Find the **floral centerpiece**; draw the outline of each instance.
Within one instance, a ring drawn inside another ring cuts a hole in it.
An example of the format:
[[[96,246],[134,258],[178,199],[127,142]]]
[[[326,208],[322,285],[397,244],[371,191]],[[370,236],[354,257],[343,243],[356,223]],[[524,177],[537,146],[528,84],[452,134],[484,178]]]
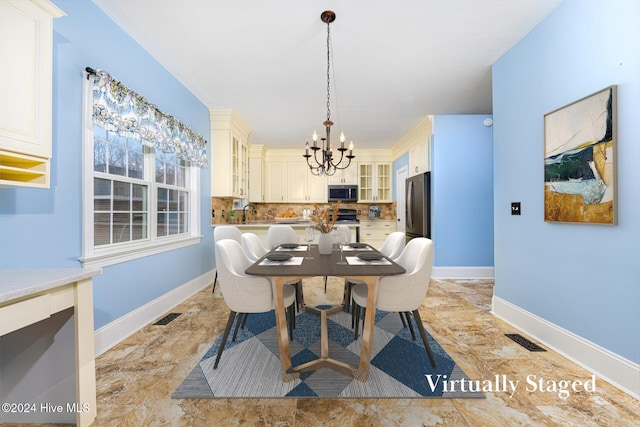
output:
[[[321,208],[317,205],[314,206],[316,214],[311,216],[311,219],[314,224],[314,228],[321,232],[318,240],[318,250],[321,255],[327,255],[331,254],[333,245],[333,238],[330,233],[334,230],[335,224],[338,217],[338,212],[340,205],[339,201],[334,204],[325,208]]]
[[[340,201],[339,201],[328,207],[324,208],[320,208],[318,205],[314,205],[314,207],[316,214],[311,216],[311,220],[315,225],[314,227],[322,233],[324,234],[332,232],[334,228],[336,221],[338,217],[338,212],[340,205]]]

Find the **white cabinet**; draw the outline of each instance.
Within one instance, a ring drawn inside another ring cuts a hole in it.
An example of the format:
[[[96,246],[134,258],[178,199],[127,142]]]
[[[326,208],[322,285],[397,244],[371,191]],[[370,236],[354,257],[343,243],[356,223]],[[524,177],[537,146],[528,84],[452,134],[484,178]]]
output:
[[[338,170],[335,174],[327,178],[328,184],[331,185],[358,185],[358,169],[355,161],[347,168],[342,170]]]
[[[359,193],[358,202],[392,202],[392,162],[360,162],[358,165],[358,179]]]
[[[427,140],[424,140],[413,146],[409,151],[409,176],[421,174],[429,170],[429,144]]]
[[[211,186],[211,195],[215,197],[230,197],[244,199],[248,198],[249,160],[249,146],[248,137],[250,130],[238,114],[230,109],[211,109],[210,113],[211,119],[211,155],[212,159]]]
[[[327,179],[323,176],[315,176],[311,173],[307,164],[302,162],[288,162],[288,196],[287,201],[293,203],[327,203]]]
[[[249,202],[256,203],[261,203],[266,201],[265,186],[266,170],[264,156],[264,145],[251,145],[249,152]]]
[[[248,197],[248,176],[249,172],[248,153],[249,148],[247,142],[239,139],[232,134],[232,195],[242,198]]]
[[[307,192],[308,196],[307,202],[320,203],[328,203],[328,192],[327,181],[326,177],[315,176],[308,172]]]
[[[16,1],[0,0],[0,56],[2,63],[0,72],[0,186],[13,186],[49,188],[49,167],[52,151],[52,19],[66,15],[48,0],[28,0]]]
[[[396,221],[378,220],[362,220],[360,223],[360,237],[362,242],[367,243],[379,250],[387,238],[391,233],[396,231]]]
[[[312,175],[308,167],[305,162],[297,160],[269,160],[265,162],[266,168],[265,201],[269,203],[327,203],[327,182],[326,177],[317,177]]]
[[[266,162],[266,184],[265,188],[266,202],[273,203],[282,203],[288,201],[288,179],[287,162],[273,161]]]

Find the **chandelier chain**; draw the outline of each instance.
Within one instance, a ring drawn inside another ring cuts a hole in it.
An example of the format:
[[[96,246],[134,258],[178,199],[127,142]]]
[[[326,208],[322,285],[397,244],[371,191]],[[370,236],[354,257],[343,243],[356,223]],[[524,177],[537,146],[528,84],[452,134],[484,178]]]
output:
[[[327,22],[327,120],[330,120],[331,113],[330,108],[330,26]]]
[[[305,152],[303,156],[306,160],[312,174],[318,176],[332,176],[339,170],[347,169],[355,157],[353,154],[353,145],[352,141],[347,149],[344,144],[344,135],[340,133],[340,143],[333,148],[330,141],[331,126],[334,124],[331,120],[331,63],[332,56],[330,28],[330,23],[334,21],[335,17],[335,13],[331,11],[324,11],[321,16],[321,20],[327,24],[327,67],[326,71],[327,75],[327,96],[326,100],[327,112],[327,120],[323,123],[325,128],[325,137],[320,137],[321,143],[318,145],[318,136],[314,130],[313,137],[313,145],[311,146],[308,140],[305,145]]]

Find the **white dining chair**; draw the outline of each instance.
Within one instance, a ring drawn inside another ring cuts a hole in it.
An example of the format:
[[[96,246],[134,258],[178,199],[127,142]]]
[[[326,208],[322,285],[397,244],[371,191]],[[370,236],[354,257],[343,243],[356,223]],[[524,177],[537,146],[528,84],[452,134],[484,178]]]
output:
[[[233,226],[226,226],[216,226],[213,231],[214,235],[214,244],[219,241],[226,239],[231,239],[241,243],[241,237],[242,233],[237,227]],[[214,280],[212,293],[216,292],[215,291],[216,283],[218,279],[218,268],[216,268]]]
[[[346,225],[339,225],[335,226],[335,232],[333,236],[334,243],[338,243],[342,242],[347,243],[351,243],[351,232],[348,226]]]
[[[399,257],[405,247],[406,239],[405,233],[397,231],[389,234],[379,251],[381,253],[392,261]],[[343,297],[344,305],[344,309],[348,312],[351,306],[351,290],[353,286],[359,283],[363,283],[361,281],[347,278],[345,279],[344,298]],[[404,318],[402,320],[404,325],[406,326]],[[401,318],[404,316],[401,312]]]
[[[270,251],[264,247],[259,237],[254,233],[246,233],[242,233],[241,240],[242,246],[245,252],[250,259],[254,262],[256,261],[268,253]]]
[[[392,260],[394,260],[399,257],[403,250],[406,244],[406,236],[404,232],[397,231],[390,234],[387,238],[382,246],[379,251],[384,255]]]
[[[267,243],[269,248],[272,249],[282,244],[286,244],[299,243],[299,237],[295,230],[290,225],[282,224],[278,224],[276,225],[271,225],[267,231]],[[286,282],[296,288],[296,296],[297,306],[299,309],[303,307],[304,303],[302,280],[295,280],[295,281]]]
[[[431,361],[432,366],[437,366],[428,342],[425,329],[419,314],[419,308],[427,293],[431,277],[434,256],[433,243],[430,239],[422,237],[413,239],[408,242],[400,255],[395,262],[400,265],[406,270],[405,274],[380,277],[378,284],[377,309],[388,312],[412,313],[418,327],[424,346]],[[366,284],[360,283],[353,286],[352,290],[353,304],[353,314],[355,318],[355,337],[357,340],[360,312],[367,304],[368,289]]]
[[[299,237],[295,230],[290,225],[282,224],[276,225],[271,225],[267,232],[267,239],[268,247],[271,249],[279,245],[289,243],[299,243]]]
[[[215,251],[216,263],[220,272],[220,285],[225,302],[229,308],[230,312],[213,368],[217,368],[231,329],[237,314],[241,314],[236,321],[236,332],[246,315],[250,313],[270,312],[274,307],[274,287],[269,278],[246,275],[245,270],[254,263],[246,255],[239,242],[231,239],[224,239],[217,242]],[[290,337],[292,336],[295,323],[294,303],[295,299],[295,289],[291,286],[285,285],[283,290],[284,294],[284,303],[288,316],[288,324]]]

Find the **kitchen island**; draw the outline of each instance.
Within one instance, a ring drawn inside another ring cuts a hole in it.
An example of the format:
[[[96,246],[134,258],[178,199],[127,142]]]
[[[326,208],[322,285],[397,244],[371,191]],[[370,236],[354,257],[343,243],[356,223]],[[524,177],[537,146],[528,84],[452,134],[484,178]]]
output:
[[[224,225],[232,225],[237,227],[242,232],[248,232],[256,234],[261,240],[264,246],[267,247],[267,231],[270,226],[281,224],[273,220],[251,220],[243,224],[212,224],[212,228]],[[304,238],[304,231],[308,226],[312,226],[314,224],[309,220],[299,220],[298,222],[286,224],[291,226],[299,234],[299,243],[301,244],[305,243]],[[352,242],[360,242],[360,224],[356,222],[336,224],[348,226],[351,232],[351,236]],[[320,232],[316,230],[314,242],[312,243],[317,243]]]

